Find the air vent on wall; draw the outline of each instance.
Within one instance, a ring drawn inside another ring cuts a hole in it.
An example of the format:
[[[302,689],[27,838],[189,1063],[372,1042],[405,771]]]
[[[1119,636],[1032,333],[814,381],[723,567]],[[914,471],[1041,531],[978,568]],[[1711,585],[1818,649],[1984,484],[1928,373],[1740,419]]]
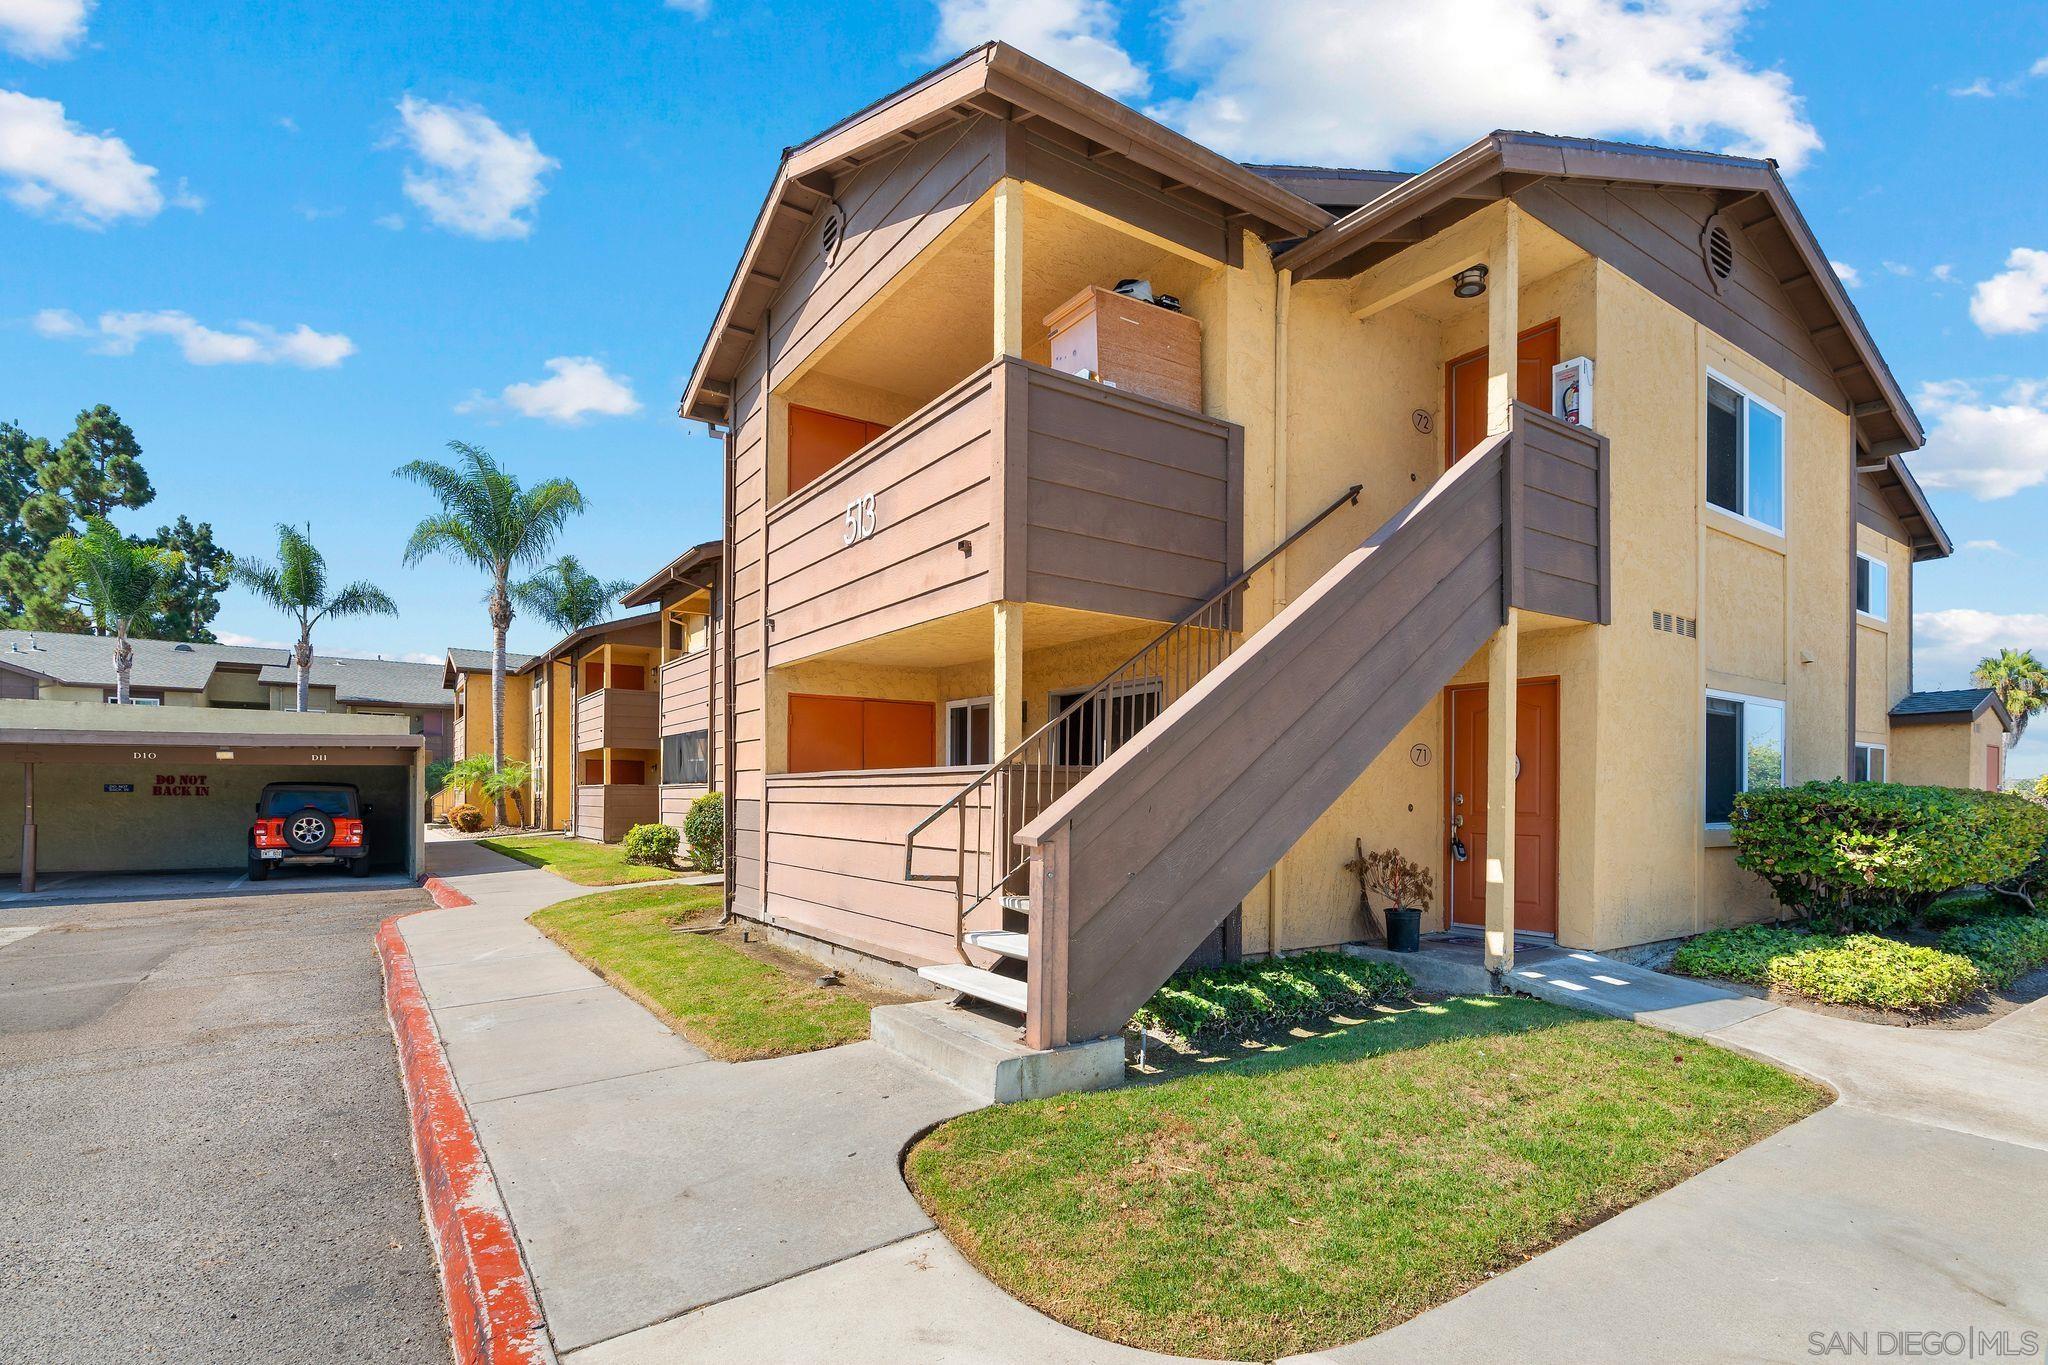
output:
[[[821,255],[827,268],[835,263],[838,250],[842,244],[845,226],[845,218],[842,208],[835,202],[828,207],[821,234]]]
[[[1732,273],[1735,262],[1735,251],[1732,236],[1716,215],[1709,219],[1702,233],[1701,246],[1703,261],[1710,281],[1717,292]]]
[[[1696,618],[1683,617],[1673,613],[1652,610],[1653,629],[1661,632],[1674,634],[1686,638],[1697,638],[1697,627]]]

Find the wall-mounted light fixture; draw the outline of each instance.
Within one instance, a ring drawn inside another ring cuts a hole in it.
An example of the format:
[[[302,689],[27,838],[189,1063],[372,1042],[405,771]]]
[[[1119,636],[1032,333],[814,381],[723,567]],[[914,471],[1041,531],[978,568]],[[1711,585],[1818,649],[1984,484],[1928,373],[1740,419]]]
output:
[[[1475,298],[1484,294],[1487,287],[1488,266],[1479,263],[1458,272],[1452,278],[1454,296],[1461,299]]]

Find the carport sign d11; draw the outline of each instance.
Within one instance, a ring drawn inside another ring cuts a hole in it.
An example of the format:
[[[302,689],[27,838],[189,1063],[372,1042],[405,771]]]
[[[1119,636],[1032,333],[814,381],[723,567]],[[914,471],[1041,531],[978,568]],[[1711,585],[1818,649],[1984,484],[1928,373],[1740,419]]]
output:
[[[152,795],[162,797],[206,797],[211,794],[205,774],[155,774],[152,785]]]

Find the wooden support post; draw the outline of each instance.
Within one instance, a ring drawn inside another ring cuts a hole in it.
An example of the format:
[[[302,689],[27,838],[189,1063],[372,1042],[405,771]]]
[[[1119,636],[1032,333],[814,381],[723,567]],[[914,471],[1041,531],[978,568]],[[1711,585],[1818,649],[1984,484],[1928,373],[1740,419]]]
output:
[[[992,360],[1007,356],[1022,357],[1024,348],[1023,273],[1024,194],[1020,182],[1007,178],[996,186],[994,203],[993,312]]]
[[[1488,686],[1487,811],[1485,881],[1485,965],[1496,978],[1513,969],[1514,955],[1516,814],[1518,672],[1518,612],[1510,608],[1504,626],[1492,637],[1487,650]]]
[[[991,759],[998,759],[1010,752],[1024,737],[1023,652],[1023,603],[1000,601],[993,607],[993,677],[991,715]]]
[[[24,775],[24,822],[22,840],[20,887],[24,895],[36,891],[36,833],[34,780],[36,764],[26,761],[23,765]]]
[[[1487,261],[1488,346],[1487,433],[1493,435],[1508,431],[1517,384],[1519,341],[1519,245],[1521,208],[1511,199],[1504,204],[1505,218]]]

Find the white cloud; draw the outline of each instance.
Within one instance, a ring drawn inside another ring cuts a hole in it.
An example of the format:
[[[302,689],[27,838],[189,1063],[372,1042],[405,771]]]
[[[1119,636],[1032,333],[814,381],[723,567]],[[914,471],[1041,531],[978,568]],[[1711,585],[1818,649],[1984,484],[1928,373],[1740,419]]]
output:
[[[402,215],[395,213],[388,213],[377,217],[374,221],[375,225],[389,231],[402,231],[406,225],[406,221]]]
[[[2048,251],[2019,247],[2008,254],[2006,270],[1976,285],[1969,308],[1973,321],[1988,335],[2037,332],[2048,319]]]
[[[0,0],[0,46],[21,57],[40,60],[62,59],[71,56],[84,38],[91,0]]]
[[[2012,553],[1997,539],[1972,539],[1964,542],[1960,548],[1966,552],[1974,552],[2007,554]]]
[[[1941,263],[1932,267],[1929,273],[1931,278],[1942,283],[1952,283],[1956,280],[1953,263]]]
[[[2029,75],[2037,77],[2048,76],[2048,55],[2036,61],[2029,69]]]
[[[710,7],[710,0],[663,0],[665,8],[680,11],[701,18],[708,14]]]
[[[278,117],[275,121],[277,127],[286,132],[295,135],[300,132],[300,127],[295,118],[287,115]]]
[[[1751,0],[1365,0],[1342,4],[1327,0],[1173,0],[1168,16],[1170,64],[1198,89],[1153,111],[1199,140],[1232,155],[1381,167],[1464,143],[1493,128],[1537,129],[1589,136],[1623,135],[1779,159],[1787,171],[1798,170],[1823,144],[1784,72],[1755,66],[1735,50]]]
[[[2003,647],[2040,649],[2048,643],[2048,613],[1999,613],[1970,608],[1956,608],[1914,613],[1916,671],[1926,682],[1964,686],[1979,659]]]
[[[404,193],[437,224],[457,233],[485,239],[524,238],[533,231],[532,213],[545,190],[541,178],[560,164],[540,151],[529,134],[511,135],[479,108],[419,100],[407,94],[397,106],[404,125],[404,141],[419,163],[405,169]]]
[[[1908,264],[1891,260],[1883,260],[1881,263],[1882,267],[1887,273],[1900,278],[1911,278],[1915,273],[1914,268]]]
[[[562,356],[544,362],[550,377],[539,381],[508,384],[496,400],[477,393],[455,406],[460,413],[482,413],[505,407],[525,416],[567,425],[579,425],[589,416],[623,416],[639,412],[642,406],[634,394],[630,380],[610,374],[596,358],[585,356]]]
[[[1111,0],[938,0],[939,21],[938,48],[947,57],[991,39],[1001,39],[1108,95],[1123,97],[1143,94],[1150,86],[1150,77],[1120,45],[1117,38],[1118,12]]]
[[[1963,490],[1978,500],[1997,500],[2048,482],[2048,385],[2027,382],[2013,383],[1995,400],[1987,399],[1975,386],[1963,381],[1944,381],[1922,385],[1915,402],[1935,420],[1924,449],[1910,461],[1915,476],[1927,487]]]
[[[0,89],[0,181],[7,182],[6,197],[26,212],[94,229],[125,218],[150,219],[162,210],[166,198],[156,184],[157,170],[137,160],[125,142],[112,134],[91,134],[68,118],[61,103]],[[195,201],[181,183],[175,203],[191,208]]]
[[[1856,267],[1843,262],[1830,260],[1829,264],[1836,275],[1844,284],[1853,287],[1860,285],[1861,281],[1860,273]]]
[[[1995,98],[1996,93],[1987,78],[1980,77],[1964,85],[1950,88],[1948,92],[1951,96],[1961,98]]]
[[[200,365],[239,364],[284,364],[306,369],[334,368],[358,349],[344,334],[318,332],[303,324],[286,332],[248,320],[236,323],[232,332],[207,327],[180,310],[105,312],[90,326],[70,310],[46,309],[36,314],[31,323],[42,336],[58,339],[98,338],[93,350],[103,355],[130,356],[146,338],[163,337],[173,342],[188,362]]]

